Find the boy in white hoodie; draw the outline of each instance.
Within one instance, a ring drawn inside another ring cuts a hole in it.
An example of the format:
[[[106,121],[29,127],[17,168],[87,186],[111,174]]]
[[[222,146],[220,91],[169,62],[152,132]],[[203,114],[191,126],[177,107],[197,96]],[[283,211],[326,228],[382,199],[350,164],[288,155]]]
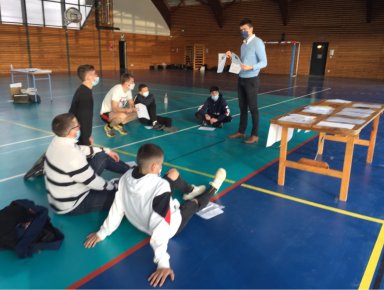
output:
[[[151,236],[150,244],[154,251],[154,261],[157,265],[157,269],[149,278],[151,286],[162,286],[168,276],[174,281],[174,274],[169,262],[170,257],[167,251],[168,242],[174,235],[182,230],[195,213],[206,206],[211,198],[218,190],[226,177],[225,169],[218,169],[214,180],[206,191],[205,186],[193,186],[184,181],[177,170],[173,168],[168,171],[162,179],[160,175],[164,158],[164,154],[161,148],[154,144],[145,144],[138,149],[137,162],[138,166],[131,169],[120,179],[118,190],[108,216],[98,232],[89,234],[84,244],[86,248],[91,248],[111,234],[116,230],[124,216],[137,228]],[[172,193],[177,189],[185,193],[183,198],[187,201],[181,205],[178,201],[172,198]]]

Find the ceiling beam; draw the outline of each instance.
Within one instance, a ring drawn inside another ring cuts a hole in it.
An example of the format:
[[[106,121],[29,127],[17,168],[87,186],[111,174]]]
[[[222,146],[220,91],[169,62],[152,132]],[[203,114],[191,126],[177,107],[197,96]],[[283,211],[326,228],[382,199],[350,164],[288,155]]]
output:
[[[152,2],[159,11],[163,18],[167,24],[169,29],[171,29],[171,12],[165,0],[151,0]]]
[[[373,0],[366,0],[366,22],[369,23],[372,21],[373,4]]]
[[[224,19],[223,12],[223,8],[222,4],[220,0],[207,0],[208,4],[210,7],[220,28],[224,27],[223,26]]]
[[[285,27],[288,23],[288,0],[278,0],[280,10],[283,22],[283,24]],[[366,0],[368,1],[370,0]]]

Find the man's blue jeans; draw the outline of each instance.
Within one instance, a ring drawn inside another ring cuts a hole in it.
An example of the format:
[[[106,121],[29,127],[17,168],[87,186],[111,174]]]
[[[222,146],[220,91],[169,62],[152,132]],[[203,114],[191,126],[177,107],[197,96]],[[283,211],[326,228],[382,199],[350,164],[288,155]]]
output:
[[[91,190],[85,199],[72,211],[67,214],[71,215],[75,215],[82,214],[95,211],[102,211],[109,210],[113,202],[116,191],[115,189],[111,190]],[[110,156],[103,152],[99,152],[93,157],[87,161],[94,170],[97,175],[101,175],[105,169],[113,172],[123,174],[130,168],[127,164],[120,160],[119,162],[115,162]]]

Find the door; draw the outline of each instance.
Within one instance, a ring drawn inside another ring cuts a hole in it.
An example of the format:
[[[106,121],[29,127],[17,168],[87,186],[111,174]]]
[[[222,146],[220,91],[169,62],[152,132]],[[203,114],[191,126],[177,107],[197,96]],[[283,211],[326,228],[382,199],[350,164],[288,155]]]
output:
[[[327,56],[328,48],[328,42],[314,42],[312,48],[312,54],[310,66],[310,75],[316,75],[323,76],[325,72]]]

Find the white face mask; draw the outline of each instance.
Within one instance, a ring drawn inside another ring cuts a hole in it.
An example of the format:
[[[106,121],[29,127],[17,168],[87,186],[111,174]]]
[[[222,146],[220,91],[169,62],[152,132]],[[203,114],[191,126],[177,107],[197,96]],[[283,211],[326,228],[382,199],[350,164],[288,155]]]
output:
[[[76,133],[75,140],[77,140],[78,141],[80,137],[81,133],[81,132],[79,129]]]
[[[148,92],[144,92],[142,95],[145,97],[148,97],[149,95],[149,90]]]
[[[211,96],[212,100],[216,102],[218,100],[219,96],[220,95],[213,95]]]
[[[135,83],[133,83],[129,85],[129,89],[132,90],[135,88]]]
[[[95,86],[99,84],[100,78],[98,77],[97,76],[93,82],[92,81],[92,86]]]

